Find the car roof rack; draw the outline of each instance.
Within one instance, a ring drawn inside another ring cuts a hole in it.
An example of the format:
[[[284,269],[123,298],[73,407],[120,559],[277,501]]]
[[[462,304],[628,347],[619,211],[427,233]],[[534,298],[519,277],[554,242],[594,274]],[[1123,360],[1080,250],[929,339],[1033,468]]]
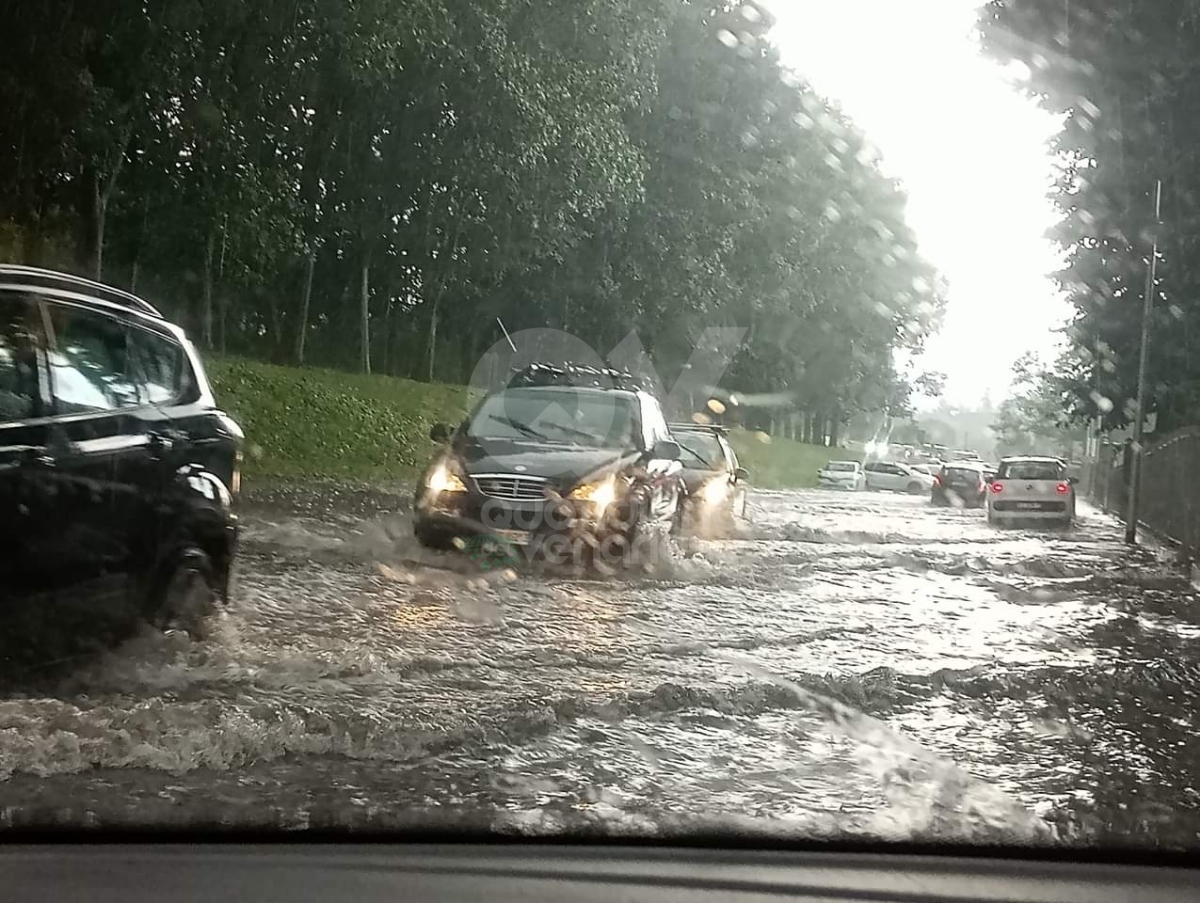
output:
[[[721,424],[708,424],[682,421],[680,422],[673,422],[668,424],[669,429],[673,431],[709,431],[724,435],[728,435],[730,431],[729,427]]]
[[[77,292],[83,291],[99,299],[160,318],[162,314],[150,303],[132,293],[82,277],[58,271],[13,264],[0,264],[0,277],[6,282],[15,279],[20,283],[20,287],[35,290],[39,288],[72,290]]]
[[[627,371],[610,368],[602,368],[565,362],[560,364],[544,363],[533,363],[521,368],[514,368],[514,376],[508,384],[515,387],[568,386],[579,388],[596,388],[632,391],[650,391],[643,381]]]

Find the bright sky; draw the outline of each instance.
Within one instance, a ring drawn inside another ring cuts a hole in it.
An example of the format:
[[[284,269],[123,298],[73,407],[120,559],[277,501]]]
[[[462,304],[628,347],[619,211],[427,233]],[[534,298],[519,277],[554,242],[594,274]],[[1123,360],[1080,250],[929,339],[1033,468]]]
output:
[[[947,372],[947,401],[970,406],[989,391],[996,402],[1006,395],[1012,362],[1027,349],[1050,354],[1055,342],[1052,330],[1063,322],[1069,311],[1048,275],[1060,266],[1056,250],[1043,236],[1056,219],[1047,193],[1054,175],[1047,144],[1057,131],[1058,121],[1012,87],[999,66],[980,54],[974,29],[980,0],[768,0],[778,20],[774,36],[786,63],[849,114],[883,154],[885,170],[902,180],[909,195],[909,218],[925,257],[941,270],[951,283],[945,325],[918,362],[920,368]]]

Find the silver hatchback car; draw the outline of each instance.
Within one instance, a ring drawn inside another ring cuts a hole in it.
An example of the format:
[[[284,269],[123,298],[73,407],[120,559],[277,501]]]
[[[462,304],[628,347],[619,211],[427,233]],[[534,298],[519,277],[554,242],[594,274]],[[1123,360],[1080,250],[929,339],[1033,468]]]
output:
[[[1061,459],[1045,456],[1021,456],[1003,458],[988,488],[987,507],[988,522],[992,524],[1029,520],[1049,521],[1068,526],[1073,522],[1076,511],[1076,497],[1074,480],[1068,476],[1066,466]]]

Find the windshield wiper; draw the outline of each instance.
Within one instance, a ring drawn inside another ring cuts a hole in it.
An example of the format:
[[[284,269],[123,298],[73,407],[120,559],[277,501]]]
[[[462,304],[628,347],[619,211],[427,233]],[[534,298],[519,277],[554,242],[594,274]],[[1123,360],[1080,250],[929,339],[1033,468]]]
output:
[[[710,462],[699,453],[692,449],[681,443],[680,447],[691,455],[703,465],[707,469],[718,469],[712,466]]]
[[[503,424],[529,437],[545,440],[549,440],[551,438],[542,433],[525,423],[502,415],[488,414],[489,419]]]
[[[588,440],[597,445],[602,441],[603,437],[599,437],[586,431],[580,430],[564,424],[554,423],[548,423],[547,425],[563,432],[569,435],[573,435]]]

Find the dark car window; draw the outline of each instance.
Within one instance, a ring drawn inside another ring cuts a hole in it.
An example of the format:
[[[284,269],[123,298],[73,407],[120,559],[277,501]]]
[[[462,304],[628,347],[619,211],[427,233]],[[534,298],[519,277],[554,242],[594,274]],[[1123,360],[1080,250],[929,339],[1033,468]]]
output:
[[[35,304],[13,295],[0,295],[0,423],[16,421],[33,416],[37,413],[39,400],[36,349],[41,333]]]
[[[712,433],[681,431],[675,434],[675,438],[684,451],[681,461],[686,468],[703,468],[711,470],[724,470],[728,465],[728,458],[719,437]]]
[[[149,404],[164,405],[180,401],[187,395],[191,381],[188,377],[186,360],[182,347],[174,340],[143,329],[132,329],[129,334],[130,342],[137,354],[141,370],[141,383],[145,399]]]
[[[997,479],[1036,480],[1063,480],[1064,472],[1062,466],[1055,462],[1031,461],[1015,461],[1001,464],[997,475]]]
[[[943,469],[943,478],[949,480],[960,482],[978,482],[981,475],[980,471],[972,468],[958,467],[948,467]]]
[[[127,327],[119,321],[104,315],[63,305],[49,305],[53,331],[49,356],[52,394],[57,413],[74,413],[111,410],[136,406],[142,402],[132,366]]]
[[[623,448],[631,444],[638,428],[629,396],[585,393],[574,389],[518,388],[492,395],[482,403],[470,422],[468,433],[475,438],[546,441],[590,447]]]

